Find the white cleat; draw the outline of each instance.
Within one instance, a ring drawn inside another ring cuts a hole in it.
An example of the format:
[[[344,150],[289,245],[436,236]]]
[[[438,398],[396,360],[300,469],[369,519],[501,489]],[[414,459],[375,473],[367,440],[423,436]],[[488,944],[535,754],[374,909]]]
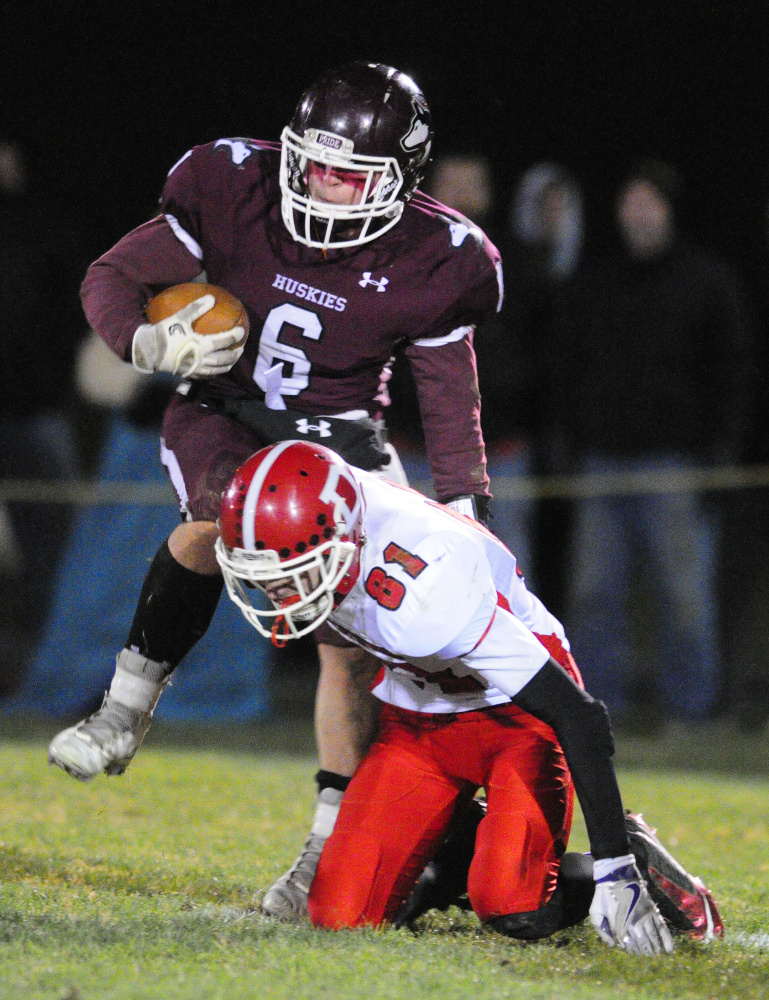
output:
[[[308,919],[308,897],[324,845],[334,826],[342,799],[342,792],[327,786],[319,793],[313,826],[300,855],[289,870],[276,881],[267,892],[260,907],[265,915],[283,921],[298,922]]]
[[[132,709],[116,701],[107,693],[100,709],[90,717],[58,734],[49,745],[48,762],[59,767],[78,780],[88,782],[102,772],[108,775],[118,775],[124,772],[138,749],[151,723],[151,714]]]
[[[320,857],[326,838],[312,833],[307,839],[301,853],[291,868],[274,883],[267,892],[262,903],[262,911],[266,916],[283,921],[298,922],[308,919],[308,894],[318,866]]]

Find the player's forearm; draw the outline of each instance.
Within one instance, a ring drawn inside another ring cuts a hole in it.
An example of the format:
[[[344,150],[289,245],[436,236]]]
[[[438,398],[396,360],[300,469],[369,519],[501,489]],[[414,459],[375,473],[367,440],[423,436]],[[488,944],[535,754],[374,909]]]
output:
[[[322,769],[349,777],[353,774],[374,740],[378,726],[380,702],[369,692],[381,665],[370,653],[359,647],[337,647],[324,643],[319,646],[320,660],[320,674],[315,703],[315,722],[319,761]]]
[[[81,298],[86,316],[91,326],[108,345],[124,360],[130,360],[133,336],[139,325],[146,322],[143,312],[144,303],[160,288],[192,280],[202,272],[202,265],[174,236],[164,219],[158,218],[134,230],[89,267],[81,288]]]
[[[430,466],[438,499],[443,500],[462,494],[489,496],[485,451],[480,422],[480,401],[474,352],[468,336],[459,341],[435,347],[414,345],[407,349],[418,392],[422,421]]]
[[[604,704],[593,699],[576,685],[561,667],[552,658],[513,699],[516,704],[553,728],[564,752],[586,823],[592,856],[597,860],[622,856],[630,853],[624,818],[624,811],[612,759],[614,747],[608,716]]]

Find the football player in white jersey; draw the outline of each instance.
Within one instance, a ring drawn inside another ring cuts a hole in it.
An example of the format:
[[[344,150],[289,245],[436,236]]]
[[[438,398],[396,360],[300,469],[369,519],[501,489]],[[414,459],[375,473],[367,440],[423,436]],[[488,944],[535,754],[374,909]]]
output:
[[[355,774],[339,808],[324,818],[326,841],[307,905],[314,924],[334,928],[395,921],[421,874],[445,839],[451,823],[468,809],[478,788],[487,791],[488,811],[478,828],[467,884],[470,901],[480,919],[509,936],[536,939],[577,920],[558,872],[569,836],[574,788],[585,816],[592,854],[592,902],[577,918],[589,915],[603,941],[636,953],[653,954],[673,951],[672,937],[631,854],[631,839],[638,840],[638,824],[627,824],[612,762],[613,742],[606,709],[584,691],[562,627],[525,585],[512,554],[484,527],[416,493],[347,466],[338,455],[320,446],[288,441],[260,450],[239,469],[223,496],[217,554],[228,592],[257,630],[279,644],[312,631],[323,622],[378,656],[384,664],[373,691],[383,703],[380,735]],[[718,933],[718,913],[703,886],[697,897],[706,933]]]

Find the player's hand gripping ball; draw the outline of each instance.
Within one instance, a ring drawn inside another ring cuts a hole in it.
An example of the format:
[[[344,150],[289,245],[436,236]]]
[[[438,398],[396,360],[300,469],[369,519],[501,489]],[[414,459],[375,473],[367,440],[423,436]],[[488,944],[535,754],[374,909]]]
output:
[[[167,319],[184,307],[205,295],[213,295],[215,300],[214,305],[193,322],[193,330],[200,335],[209,335],[228,331],[239,326],[243,328],[244,332],[241,343],[245,342],[249,329],[248,315],[241,301],[225,289],[214,285],[196,282],[191,282],[173,286],[162,291],[148,302],[145,307],[145,314],[149,323],[155,324],[162,320]]]
[[[209,377],[227,372],[241,356],[249,330],[248,315],[242,303],[225,289],[208,284],[194,282],[171,286],[146,303],[145,312],[148,322],[137,329],[133,343],[133,364],[143,372],[166,371],[186,377]]]

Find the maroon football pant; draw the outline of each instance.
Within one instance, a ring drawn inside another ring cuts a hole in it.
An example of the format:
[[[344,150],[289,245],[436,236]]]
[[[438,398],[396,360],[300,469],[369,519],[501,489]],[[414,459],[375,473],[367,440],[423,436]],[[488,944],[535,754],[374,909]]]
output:
[[[164,462],[184,512],[193,520],[217,521],[222,495],[236,469],[263,445],[258,437],[245,427],[197,402],[176,394],[167,408],[163,425],[163,438],[166,450]]]
[[[375,925],[392,919],[413,890],[415,882],[444,839],[455,811],[465,808],[479,786],[487,790],[488,810],[478,829],[474,856],[469,873],[468,892],[474,910],[482,921],[509,914],[535,911],[547,902],[555,888],[559,860],[567,845],[573,809],[573,788],[563,754],[551,729],[513,705],[449,716],[415,713],[384,705],[379,738],[357,770],[343,798],[337,823],[325,846],[309,897],[309,913],[314,925],[332,928]]]

